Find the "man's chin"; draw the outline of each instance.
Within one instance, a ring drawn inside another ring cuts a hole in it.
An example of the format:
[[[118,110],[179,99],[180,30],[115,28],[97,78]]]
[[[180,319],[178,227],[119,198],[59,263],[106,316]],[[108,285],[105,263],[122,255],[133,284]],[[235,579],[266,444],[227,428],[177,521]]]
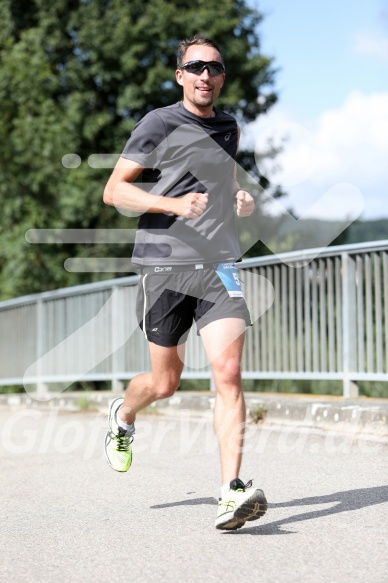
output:
[[[208,97],[204,97],[203,99],[198,99],[195,101],[195,105],[200,108],[205,108],[213,105],[214,101],[213,99]]]

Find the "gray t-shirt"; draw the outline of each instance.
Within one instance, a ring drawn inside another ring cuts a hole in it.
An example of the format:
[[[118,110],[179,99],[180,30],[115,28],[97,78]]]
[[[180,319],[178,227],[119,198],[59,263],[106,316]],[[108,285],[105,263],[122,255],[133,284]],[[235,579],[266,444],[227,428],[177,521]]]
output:
[[[179,197],[191,192],[208,192],[208,205],[203,214],[195,219],[188,219],[168,213],[144,213],[139,220],[132,261],[136,265],[172,265],[235,261],[240,258],[234,203],[233,175],[238,142],[238,132],[236,119],[215,107],[215,117],[205,119],[190,113],[180,101],[173,105],[155,110],[147,114],[135,127],[121,156],[144,165],[140,187],[154,194],[171,197]]]

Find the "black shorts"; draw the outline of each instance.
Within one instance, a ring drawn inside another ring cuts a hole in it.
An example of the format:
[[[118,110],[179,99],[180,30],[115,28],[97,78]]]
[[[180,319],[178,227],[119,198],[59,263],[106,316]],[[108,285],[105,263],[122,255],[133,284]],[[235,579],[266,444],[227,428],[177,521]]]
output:
[[[179,267],[169,268],[171,272],[150,272],[151,268],[141,275],[138,288],[136,312],[140,327],[148,340],[158,345],[166,347],[176,346],[185,342],[194,320],[197,325],[198,334],[205,325],[217,320],[227,318],[239,318],[244,320],[247,326],[251,325],[250,315],[240,287],[238,291],[229,293],[214,266],[198,269],[178,271]],[[236,272],[234,264],[222,264],[228,267],[232,274]],[[235,274],[235,280],[239,281]]]

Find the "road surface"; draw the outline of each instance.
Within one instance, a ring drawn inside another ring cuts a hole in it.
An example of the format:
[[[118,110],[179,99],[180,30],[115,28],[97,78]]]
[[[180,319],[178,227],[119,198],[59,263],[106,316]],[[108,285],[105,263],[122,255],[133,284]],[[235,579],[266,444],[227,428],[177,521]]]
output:
[[[265,491],[269,504],[268,512],[262,519],[247,524],[239,531],[225,532],[214,529],[219,491],[219,460],[211,422],[201,418],[144,416],[138,419],[133,464],[128,474],[115,473],[106,463],[102,448],[107,418],[99,413],[60,413],[55,408],[50,412],[27,409],[0,412],[0,582],[27,583],[109,583],[207,582],[237,581],[265,583],[328,583],[388,583],[388,445],[382,441],[359,439],[355,436],[282,428],[249,426],[241,478],[246,481],[254,477],[254,483]]]

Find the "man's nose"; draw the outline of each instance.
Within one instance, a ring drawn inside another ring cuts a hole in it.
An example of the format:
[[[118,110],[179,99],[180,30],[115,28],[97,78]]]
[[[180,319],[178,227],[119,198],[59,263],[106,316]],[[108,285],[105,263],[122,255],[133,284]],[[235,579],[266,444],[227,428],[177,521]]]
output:
[[[200,78],[203,79],[208,79],[210,76],[208,67],[205,67],[201,73]]]

